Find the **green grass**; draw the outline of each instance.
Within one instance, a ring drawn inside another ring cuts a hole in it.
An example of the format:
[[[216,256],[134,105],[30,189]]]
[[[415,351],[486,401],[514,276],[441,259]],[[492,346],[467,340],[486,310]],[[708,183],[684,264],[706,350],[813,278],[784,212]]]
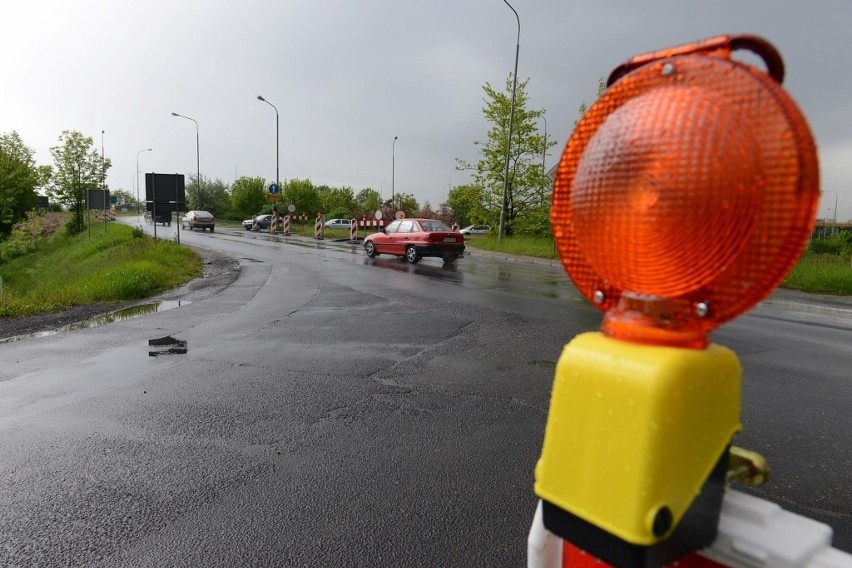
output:
[[[852,262],[849,258],[842,255],[828,254],[820,254],[807,252],[782,283],[782,287],[816,293],[836,295],[852,295]]]
[[[836,295],[852,295],[852,264],[848,250],[840,248],[841,254],[817,253],[808,250],[782,283],[781,287],[816,293]],[[466,237],[466,241],[471,247],[492,251],[523,255],[547,259],[558,259],[552,239],[523,236],[505,237],[498,241],[495,233],[483,236]],[[821,241],[813,241],[811,247],[819,252],[829,245]]]
[[[98,224],[78,235],[71,236],[61,229],[49,237],[38,240],[35,251],[0,264],[0,275],[3,285],[0,294],[0,317],[18,317],[66,309],[76,305],[137,300],[180,285],[202,274],[201,260],[195,252],[170,241],[158,241],[142,236],[141,231],[130,226],[109,222],[105,235],[103,225]]]
[[[552,239],[526,236],[518,236],[504,237],[498,241],[496,233],[486,235],[465,237],[465,241],[472,247],[491,251],[549,259],[555,259],[559,258]]]

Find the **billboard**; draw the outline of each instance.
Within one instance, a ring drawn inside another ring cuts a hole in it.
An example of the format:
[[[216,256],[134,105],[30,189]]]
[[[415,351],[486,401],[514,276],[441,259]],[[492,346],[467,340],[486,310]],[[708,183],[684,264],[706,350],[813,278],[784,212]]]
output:
[[[109,190],[99,190],[87,190],[87,205],[89,210],[104,210],[108,208],[109,196]]]
[[[184,175],[180,174],[168,174],[146,173],[145,178],[146,210],[149,211],[156,209],[157,213],[179,211],[181,206],[185,200],[185,188]]]

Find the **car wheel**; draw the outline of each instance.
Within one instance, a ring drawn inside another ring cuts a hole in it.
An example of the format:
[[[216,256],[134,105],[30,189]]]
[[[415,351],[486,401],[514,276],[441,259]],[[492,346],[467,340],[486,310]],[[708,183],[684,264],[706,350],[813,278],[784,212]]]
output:
[[[452,253],[448,253],[443,256],[444,265],[445,264],[454,264],[458,257],[458,256]]]
[[[214,226],[213,228],[211,225],[210,230],[211,233],[214,232]]]
[[[365,252],[368,257],[372,258],[376,256],[377,256],[374,243],[371,241],[367,241],[364,245]]]
[[[405,257],[408,262],[412,264],[416,264],[420,260],[420,256],[416,250],[413,246],[407,247]]]
[[[191,223],[188,226],[188,228],[191,232],[193,229],[193,225]]]

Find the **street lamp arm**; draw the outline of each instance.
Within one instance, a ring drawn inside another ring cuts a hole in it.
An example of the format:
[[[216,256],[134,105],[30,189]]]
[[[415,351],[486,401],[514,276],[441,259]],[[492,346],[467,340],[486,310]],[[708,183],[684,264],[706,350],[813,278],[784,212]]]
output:
[[[257,99],[268,104],[274,109],[276,117],[276,172],[275,185],[280,184],[280,177],[279,158],[280,154],[279,143],[280,138],[279,133],[279,112],[276,106],[261,95],[257,95]]]
[[[507,0],[503,0],[506,5],[511,9],[516,17],[517,25],[517,44],[519,44],[520,30],[520,23],[519,16],[517,12],[511,5]]]
[[[199,126],[198,121],[190,117],[175,112],[171,112],[172,116],[184,118],[190,120],[196,124],[196,139],[197,161],[197,203],[195,204],[198,208],[202,208],[201,193],[200,166],[200,145]]]

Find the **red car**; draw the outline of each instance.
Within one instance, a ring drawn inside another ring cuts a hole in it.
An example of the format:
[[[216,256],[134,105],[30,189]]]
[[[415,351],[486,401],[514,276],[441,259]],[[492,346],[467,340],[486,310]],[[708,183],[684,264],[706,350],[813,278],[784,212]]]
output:
[[[452,262],[463,255],[465,249],[464,236],[457,232],[453,232],[451,228],[439,220],[413,218],[396,220],[392,222],[378,233],[368,235],[364,241],[365,251],[368,257],[374,257],[380,254],[387,254],[401,256],[411,263],[416,263],[423,257],[441,257],[446,262]]]

